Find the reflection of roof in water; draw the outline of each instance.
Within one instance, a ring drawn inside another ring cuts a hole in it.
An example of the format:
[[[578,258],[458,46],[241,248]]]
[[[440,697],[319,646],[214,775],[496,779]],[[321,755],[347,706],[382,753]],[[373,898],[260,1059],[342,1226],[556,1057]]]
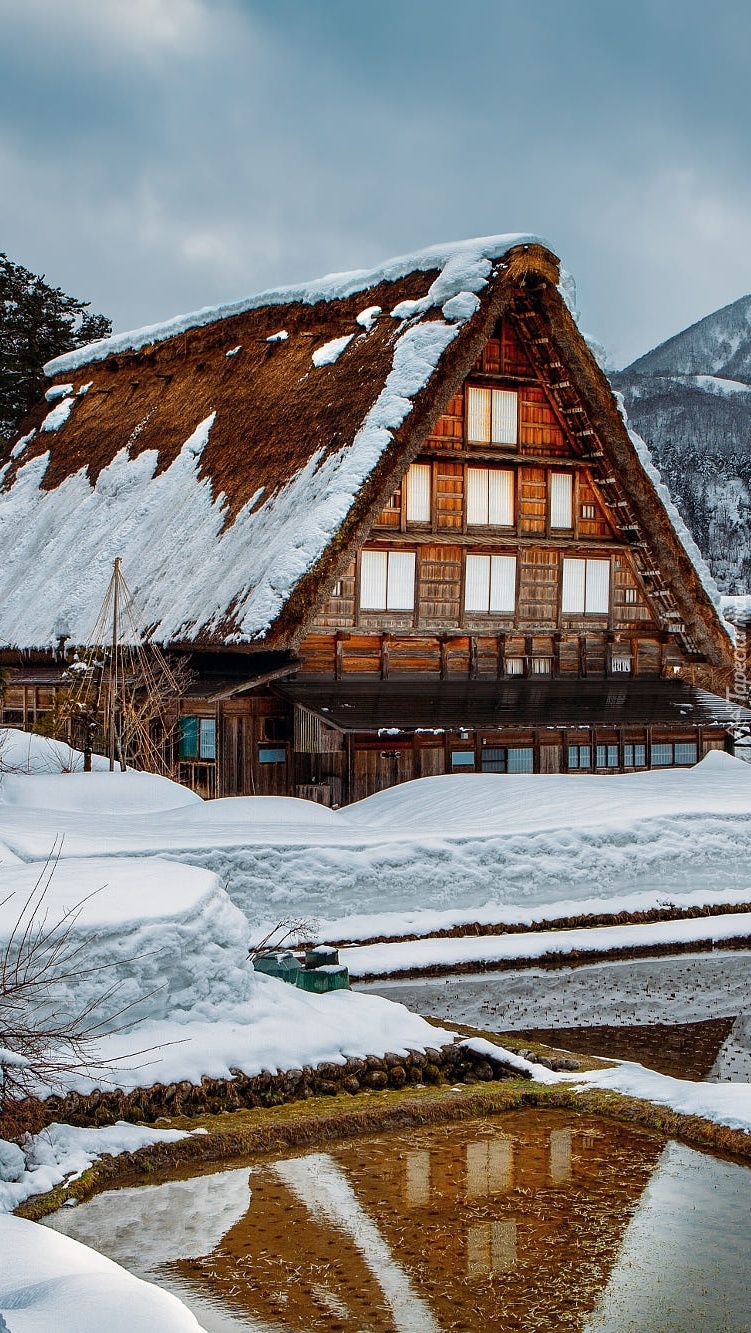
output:
[[[463,1318],[473,1327],[530,1329],[530,1311],[536,1309],[548,1328],[580,1319],[597,1301],[632,1213],[663,1149],[660,1138],[585,1116],[525,1111],[494,1120],[379,1135],[276,1163],[263,1163],[251,1169],[252,1205],[207,1260],[175,1266],[185,1278],[267,1323],[306,1333],[331,1328],[389,1333],[395,1328],[447,1329]],[[424,1308],[432,1322],[414,1323],[407,1319],[409,1301],[413,1313]]]

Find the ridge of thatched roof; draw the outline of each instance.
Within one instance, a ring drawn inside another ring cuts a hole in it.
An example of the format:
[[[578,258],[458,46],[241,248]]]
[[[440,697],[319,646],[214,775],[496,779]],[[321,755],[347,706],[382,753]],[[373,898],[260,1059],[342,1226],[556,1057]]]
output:
[[[0,528],[5,555],[0,574],[0,645],[42,648],[64,635],[73,643],[85,642],[97,615],[114,558],[119,556],[145,622],[156,641],[198,646],[238,645],[277,650],[296,647],[328,585],[344,567],[450,398],[470,370],[499,317],[521,293],[543,311],[595,425],[617,460],[667,558],[681,608],[703,650],[717,660],[723,635],[708,583],[637,453],[608,385],[568,310],[555,254],[531,236],[504,236],[432,248],[371,270],[282,289],[105,341],[51,362],[48,371],[59,380],[34,412],[0,470]]]
[[[266,307],[318,304],[344,300],[386,283],[395,283],[415,273],[435,272],[437,276],[426,294],[419,298],[410,315],[422,315],[432,308],[439,308],[463,290],[476,292],[486,285],[492,262],[502,258],[512,249],[531,244],[547,247],[545,240],[530,234],[506,234],[435,245],[388,260],[373,268],[331,274],[311,281],[269,289],[232,303],[203,308],[154,325],[114,335],[53,359],[44,368],[48,377],[66,374],[117,353],[138,350],[201,327]]]

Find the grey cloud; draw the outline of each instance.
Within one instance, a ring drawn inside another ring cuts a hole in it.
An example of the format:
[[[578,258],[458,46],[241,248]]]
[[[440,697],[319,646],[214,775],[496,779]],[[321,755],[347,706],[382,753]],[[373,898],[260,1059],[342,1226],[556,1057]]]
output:
[[[627,8],[589,0],[528,0],[524,6],[490,0],[399,0],[364,7],[347,0],[275,0],[275,5],[232,0],[77,0],[7,0],[0,73],[0,169],[7,187],[0,202],[0,248],[111,314],[120,328],[318,273],[366,264],[447,237],[528,229],[546,235],[578,280],[585,324],[624,362],[699,315],[751,289],[751,260],[743,238],[751,222],[747,167],[749,120],[743,67],[751,20],[740,0],[729,0],[709,26],[696,0],[633,0]]]

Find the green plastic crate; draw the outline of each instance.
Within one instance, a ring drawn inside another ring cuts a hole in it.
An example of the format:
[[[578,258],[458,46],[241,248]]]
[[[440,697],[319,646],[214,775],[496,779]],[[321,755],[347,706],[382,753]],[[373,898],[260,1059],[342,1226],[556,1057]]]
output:
[[[350,989],[349,976],[347,967],[343,965],[325,965],[309,969],[302,969],[297,973],[296,982],[297,987],[311,993],[323,993],[343,989]]]
[[[283,950],[276,950],[257,955],[253,960],[253,966],[254,970],[282,980],[294,985],[298,975],[302,970],[302,966],[298,959],[289,951]]]
[[[305,969],[319,968],[322,966],[333,966],[339,964],[339,954],[337,949],[333,947],[323,945],[319,945],[306,951],[305,960]]]

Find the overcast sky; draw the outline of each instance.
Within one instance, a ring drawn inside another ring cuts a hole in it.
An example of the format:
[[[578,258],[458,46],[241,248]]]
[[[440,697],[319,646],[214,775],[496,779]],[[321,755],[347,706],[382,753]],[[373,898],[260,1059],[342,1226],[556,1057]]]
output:
[[[135,327],[284,282],[371,264],[436,241],[520,230],[545,236],[576,278],[585,330],[602,340],[619,366],[705,314],[751,291],[751,104],[748,96],[751,6],[742,0],[478,0],[8,0],[0,0],[0,250],[111,317],[116,329]]]

